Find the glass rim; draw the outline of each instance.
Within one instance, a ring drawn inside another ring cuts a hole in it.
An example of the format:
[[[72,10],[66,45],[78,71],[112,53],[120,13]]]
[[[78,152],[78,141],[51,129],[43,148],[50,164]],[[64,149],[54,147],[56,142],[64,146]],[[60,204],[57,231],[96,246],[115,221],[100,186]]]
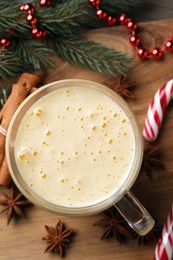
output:
[[[8,128],[6,139],[6,147],[5,145],[7,163],[11,176],[14,182],[18,188],[23,194],[27,198],[36,205],[53,213],[69,216],[82,216],[91,215],[102,211],[111,206],[120,200],[130,189],[134,183],[138,175],[141,166],[143,154],[143,143],[142,132],[140,128],[139,124],[135,115],[128,103],[114,91],[107,87],[103,84],[98,83],[94,81],[81,79],[66,79],[52,82],[43,86],[28,96],[17,109],[12,119]],[[123,110],[129,119],[134,133],[135,143],[135,153],[133,162],[128,176],[118,190],[117,190],[109,197],[100,202],[86,206],[80,207],[70,207],[60,206],[52,203],[42,198],[37,194],[26,184],[21,175],[16,165],[15,168],[14,147],[15,145],[14,140],[16,136],[14,130],[17,131],[24,116],[23,110],[28,110],[34,103],[36,101],[59,88],[63,88],[63,83],[65,88],[67,85],[65,84],[76,84],[68,87],[77,87],[76,85],[77,83],[89,85],[84,87],[99,91],[115,101]]]

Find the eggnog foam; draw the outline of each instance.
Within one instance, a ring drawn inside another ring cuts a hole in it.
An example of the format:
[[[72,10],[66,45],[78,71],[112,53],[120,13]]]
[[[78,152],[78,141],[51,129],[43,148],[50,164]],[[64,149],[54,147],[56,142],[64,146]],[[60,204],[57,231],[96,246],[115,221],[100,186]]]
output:
[[[135,141],[134,132],[128,117],[119,105],[112,99],[98,91],[83,87],[76,87],[68,88],[61,88],[43,97],[34,104],[27,112],[20,125],[16,139],[15,154],[15,158],[19,171],[27,185],[37,194],[44,199],[54,204],[69,207],[82,207],[92,205],[104,200],[109,197],[122,186],[127,178],[133,163],[135,151]]]

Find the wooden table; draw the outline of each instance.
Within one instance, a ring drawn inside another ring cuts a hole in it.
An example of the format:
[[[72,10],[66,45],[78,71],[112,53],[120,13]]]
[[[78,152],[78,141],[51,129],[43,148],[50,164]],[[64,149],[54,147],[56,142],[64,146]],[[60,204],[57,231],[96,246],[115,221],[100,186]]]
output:
[[[27,219],[22,219],[16,222],[13,220],[7,228],[6,223],[6,215],[0,215],[0,260],[56,259],[57,255],[48,254],[44,254],[45,244],[41,239],[45,234],[44,224],[55,226],[59,218],[65,222],[68,228],[73,228],[76,232],[73,242],[66,255],[66,259],[73,260],[83,259],[84,260],[111,260],[115,259],[128,260],[139,260],[137,259],[145,260],[152,259],[155,246],[154,244],[138,246],[136,241],[130,241],[121,245],[113,239],[99,241],[103,230],[99,227],[94,227],[93,223],[100,219],[101,214],[82,218],[69,218],[61,217],[46,212],[35,206],[27,210]],[[162,225],[164,223],[173,199],[173,162],[172,158],[173,140],[172,134],[173,120],[173,110],[170,105],[165,117],[157,142],[152,143],[154,147],[161,145],[164,149],[162,158],[166,166],[165,170],[157,170],[153,171],[153,179],[151,182],[145,174],[141,172],[132,190],[147,208],[148,207],[154,218]],[[136,84],[134,91],[136,98],[135,100],[128,100],[129,105],[131,106],[139,120],[141,127],[143,126],[148,106],[156,90],[173,77],[173,54],[167,53],[162,61],[144,61],[138,60],[130,77]],[[110,28],[87,32],[86,37],[101,43],[108,47],[127,53],[133,58],[135,55],[134,49],[129,45],[127,32],[122,28]],[[53,81],[68,78],[81,78],[93,80],[100,82],[106,81],[106,77],[96,73],[73,67],[68,64],[56,59],[56,68],[53,70],[49,70],[44,79],[44,84]],[[159,46],[170,37],[173,20],[165,20],[165,21],[146,23],[141,25],[142,29],[142,34],[145,40],[146,45]]]

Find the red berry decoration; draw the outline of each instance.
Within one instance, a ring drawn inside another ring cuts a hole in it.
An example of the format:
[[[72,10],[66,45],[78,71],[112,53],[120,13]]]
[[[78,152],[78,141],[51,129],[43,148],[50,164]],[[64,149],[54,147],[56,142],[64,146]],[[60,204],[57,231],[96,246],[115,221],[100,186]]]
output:
[[[137,25],[134,21],[130,20],[128,21],[127,21],[126,25],[128,30],[131,32],[136,31],[137,27]]]
[[[92,6],[96,7],[100,5],[100,0],[89,0],[89,2]]]
[[[165,44],[165,48],[167,51],[171,51],[172,53],[173,49],[173,40],[169,40],[168,41],[167,40]]]
[[[107,24],[110,26],[115,24],[117,20],[117,19],[111,16],[108,16],[107,19]]]
[[[40,7],[49,7],[51,4],[51,0],[40,0],[39,3]]]
[[[20,11],[24,11],[28,12],[27,17],[26,15],[26,20],[28,24],[29,24],[33,27],[32,30],[32,35],[37,38],[44,37],[46,36],[46,32],[38,28],[38,20],[35,13],[35,9],[33,5],[29,3],[21,5],[19,9]],[[49,7],[51,4],[51,0],[40,0],[39,3],[40,7]]]
[[[129,40],[131,44],[132,45],[136,47],[140,45],[141,41],[140,38],[134,35],[132,35]]]
[[[100,8],[101,0],[88,0],[89,4],[94,7],[95,7],[96,11],[96,16],[101,20],[105,20],[109,26],[113,25],[116,23],[117,19],[120,25],[126,25],[129,32],[131,32],[131,35],[129,39],[131,45],[135,47],[137,47],[137,55],[142,59],[151,58],[156,59],[156,60],[161,58],[163,54],[163,51],[164,49],[170,52],[173,52],[173,37],[172,35],[172,39],[165,42],[164,47],[165,48],[153,48],[153,49],[149,55],[149,53],[147,49],[139,47],[141,46],[141,42],[140,38],[136,35],[136,31],[138,28],[138,26],[136,22],[127,17],[128,16],[124,13],[121,14],[118,19],[112,16],[108,14]],[[49,0],[40,0],[40,4],[41,3],[44,5]],[[21,6],[21,9],[23,9],[23,6]]]
[[[37,38],[41,38],[43,35],[43,31],[37,31],[39,32],[35,35],[36,37]]]
[[[108,16],[106,12],[105,13],[102,9],[98,9],[96,12],[96,14],[100,20],[102,20],[106,19],[107,15]]]
[[[119,18],[119,23],[122,25],[126,25],[129,19],[128,18],[126,14],[121,14]]]
[[[46,34],[47,33],[41,30],[37,32],[39,33],[36,34],[36,38],[40,38],[45,36]]]
[[[10,45],[10,41],[5,38],[1,38],[3,39],[0,39],[0,45],[3,47],[9,47]]]
[[[163,53],[161,49],[159,48],[156,48],[152,49],[151,53],[151,57],[154,59],[160,59],[162,57]]]
[[[46,32],[38,29],[39,28],[33,28],[32,31],[32,35],[37,38],[45,37],[46,36]]]
[[[35,10],[34,6],[32,4],[28,3],[24,5],[23,6],[23,10],[21,11],[27,11],[34,12]]]
[[[28,14],[26,18],[27,22],[30,24],[34,23],[35,18],[36,19],[35,15],[32,14]]]
[[[30,22],[32,26],[35,26],[36,25],[38,21],[36,17],[34,17],[32,21],[31,19],[31,22]]]
[[[21,5],[19,8],[20,11],[24,11],[24,5]]]
[[[38,28],[33,28],[32,31],[32,35],[35,36],[36,36],[36,35],[38,32],[39,31]]]
[[[147,50],[143,48],[139,48],[137,51],[138,56],[142,59],[146,59],[148,55],[148,50]]]
[[[35,26],[36,25],[38,21],[35,15],[31,14],[28,14],[26,18],[27,22],[33,26]]]

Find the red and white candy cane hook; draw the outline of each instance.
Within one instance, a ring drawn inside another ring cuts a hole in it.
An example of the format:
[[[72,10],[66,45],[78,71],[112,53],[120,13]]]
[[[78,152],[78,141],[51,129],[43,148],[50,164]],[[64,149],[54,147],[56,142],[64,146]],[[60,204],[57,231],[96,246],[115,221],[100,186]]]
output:
[[[149,141],[153,141],[156,140],[157,137],[162,123],[163,117],[163,115],[170,101],[173,97],[173,80],[171,80],[169,81],[157,91],[148,109],[143,130],[143,135],[145,139]]]
[[[155,249],[154,260],[172,260],[173,254],[173,204],[171,208],[166,222],[162,231],[162,233],[161,237],[158,242]]]

